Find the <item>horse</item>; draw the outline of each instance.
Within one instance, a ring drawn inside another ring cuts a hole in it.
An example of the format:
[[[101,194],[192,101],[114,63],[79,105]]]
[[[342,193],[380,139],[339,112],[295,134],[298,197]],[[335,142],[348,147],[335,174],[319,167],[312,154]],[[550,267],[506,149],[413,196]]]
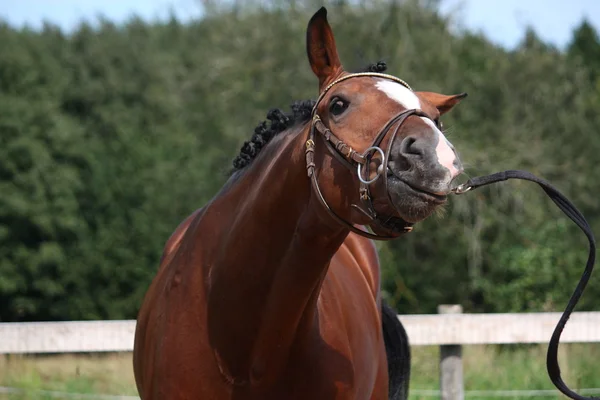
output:
[[[272,126],[259,125],[250,141],[243,145],[228,181],[208,203],[188,216],[166,242],[159,266],[139,309],[134,342],[133,365],[137,389],[142,400],[219,399],[247,400],[252,399],[406,399],[408,392],[410,353],[407,335],[394,310],[382,301],[380,269],[375,241],[399,238],[446,203],[455,179],[464,170],[456,151],[441,130],[440,117],[467,96],[414,91],[406,82],[394,76],[374,71],[347,72],[341,64],[325,7],[320,9],[310,19],[305,37],[309,64],[318,81],[318,99],[294,103],[290,114],[273,109],[268,116]]]

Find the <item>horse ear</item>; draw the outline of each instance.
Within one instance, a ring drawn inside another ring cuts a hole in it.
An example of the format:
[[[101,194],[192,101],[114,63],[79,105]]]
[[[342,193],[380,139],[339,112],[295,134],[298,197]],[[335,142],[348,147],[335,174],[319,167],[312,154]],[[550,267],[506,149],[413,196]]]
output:
[[[414,92],[421,98],[422,98],[433,105],[437,108],[441,115],[449,111],[463,99],[467,97],[467,93],[463,93],[454,95],[445,95],[437,93],[431,92]]]
[[[342,67],[338,55],[332,30],[327,20],[327,11],[325,7],[321,7],[313,16],[308,23],[307,32],[307,40],[306,44],[308,57],[312,70],[319,79],[320,87],[331,78],[335,76],[341,71]]]

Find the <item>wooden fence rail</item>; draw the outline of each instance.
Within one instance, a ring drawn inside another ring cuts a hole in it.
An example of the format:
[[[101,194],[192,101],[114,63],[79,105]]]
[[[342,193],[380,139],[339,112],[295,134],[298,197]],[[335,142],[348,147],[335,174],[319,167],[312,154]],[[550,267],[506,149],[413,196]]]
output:
[[[464,396],[462,377],[461,345],[489,344],[547,343],[560,316],[559,313],[462,314],[459,306],[440,306],[439,310],[440,314],[422,315],[400,315],[399,317],[406,329],[412,346],[432,345],[441,346],[440,356],[441,391],[443,400],[462,400]],[[117,321],[32,322],[28,323],[0,323],[0,354],[47,353],[99,352],[132,352],[135,327],[135,320]],[[600,312],[575,312],[571,317],[561,337],[561,343],[581,343],[600,342]]]

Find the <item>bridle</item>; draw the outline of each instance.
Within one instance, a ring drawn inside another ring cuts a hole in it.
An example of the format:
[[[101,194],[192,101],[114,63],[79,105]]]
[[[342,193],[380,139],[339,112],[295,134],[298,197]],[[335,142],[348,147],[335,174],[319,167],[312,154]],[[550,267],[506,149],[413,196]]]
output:
[[[392,207],[396,209],[388,190],[387,167],[392,146],[399,130],[407,118],[414,115],[429,118],[423,111],[416,109],[410,109],[401,112],[389,120],[379,132],[371,145],[361,153],[355,150],[336,136],[323,122],[317,112],[319,104],[332,87],[341,82],[352,78],[365,76],[378,77],[395,81],[412,91],[411,87],[404,81],[394,76],[386,74],[373,72],[364,72],[345,75],[329,84],[318,97],[312,110],[312,122],[305,150],[308,176],[311,180],[312,187],[319,201],[332,217],[351,231],[367,238],[379,240],[388,240],[397,238],[399,234],[412,231],[412,224],[394,216],[395,220],[401,220],[403,226],[399,229],[395,226],[386,225],[389,220],[382,220],[380,215],[376,212],[373,205],[370,187],[382,175],[384,190]],[[362,206],[352,204],[351,206],[359,211],[370,219],[370,224],[374,224],[385,230],[394,232],[395,235],[382,235],[371,233],[356,227],[335,213],[328,204],[320,190],[315,171],[314,155],[315,149],[315,131],[321,135],[328,150],[335,158],[352,171],[356,170],[357,175],[360,182],[359,191],[359,196]],[[380,157],[380,163],[376,170],[375,178],[369,179],[371,162],[376,152]],[[385,152],[379,147],[386,136],[390,131],[392,132]]]
[[[381,226],[383,225],[373,207],[369,186],[383,174],[384,188],[389,200],[393,206],[387,187],[387,164],[393,142],[400,128],[409,116],[415,115],[430,118],[420,110],[412,109],[401,112],[388,121],[378,134],[370,147],[359,153],[341,140],[322,122],[316,110],[320,102],[331,88],[338,83],[356,76],[374,76],[393,80],[412,90],[405,82],[398,78],[386,74],[366,72],[347,75],[329,84],[318,98],[312,111],[312,124],[306,146],[306,158],[308,175],[311,179],[313,188],[319,200],[332,217],[355,233],[372,239],[387,240],[397,236],[377,235],[357,228],[337,215],[328,205],[322,195],[316,178],[314,158],[315,144],[315,131],[320,133],[330,153],[343,164],[352,170],[356,168],[360,184],[360,197],[363,208],[356,205],[352,205]],[[580,280],[556,326],[549,342],[546,362],[549,377],[559,391],[574,400],[591,400],[599,398],[582,396],[570,389],[562,379],[558,361],[558,348],[562,331],[581,296],[590,278],[595,263],[596,243],[591,227],[578,209],[561,193],[548,182],[526,171],[510,170],[489,175],[474,178],[454,188],[451,192],[458,195],[483,186],[511,179],[521,179],[538,183],[551,199],[585,234],[589,243],[588,259]],[[381,163],[377,168],[375,178],[369,179],[369,165],[374,151],[381,156]],[[386,153],[378,146],[395,124],[396,126],[391,135]],[[413,225],[404,221],[403,232],[410,232]],[[363,177],[363,167],[367,177]]]
[[[337,215],[328,205],[319,188],[315,172],[314,154],[315,148],[315,131],[320,133],[330,153],[343,164],[352,170],[356,168],[360,184],[360,198],[364,208],[352,205],[380,226],[384,226],[373,208],[369,186],[383,174],[384,188],[389,200],[393,206],[387,187],[387,164],[393,142],[400,128],[409,116],[415,115],[430,118],[420,110],[412,109],[401,112],[388,121],[378,134],[370,147],[359,153],[341,140],[322,122],[316,110],[320,102],[331,88],[338,83],[357,76],[374,76],[393,80],[412,90],[403,80],[390,75],[371,72],[350,74],[338,79],[327,86],[317,100],[312,111],[312,124],[306,146],[306,158],[308,175],[319,200],[332,217],[355,233],[372,239],[385,240],[397,237],[377,235],[357,228]],[[589,243],[588,259],[580,280],[556,326],[549,342],[546,362],[549,377],[559,391],[574,400],[591,400],[600,398],[582,396],[570,389],[562,379],[558,361],[558,348],[562,331],[581,296],[590,278],[595,263],[596,243],[591,227],[578,209],[561,193],[548,182],[526,171],[510,170],[489,175],[474,178],[454,188],[451,192],[458,195],[483,186],[511,179],[521,179],[538,183],[551,199],[585,234]],[[369,179],[369,165],[374,151],[381,156],[381,163],[377,168],[375,178]],[[386,153],[378,146],[395,124],[396,126],[391,135]],[[413,225],[404,221],[403,232],[410,232]],[[367,177],[363,177],[363,167]]]

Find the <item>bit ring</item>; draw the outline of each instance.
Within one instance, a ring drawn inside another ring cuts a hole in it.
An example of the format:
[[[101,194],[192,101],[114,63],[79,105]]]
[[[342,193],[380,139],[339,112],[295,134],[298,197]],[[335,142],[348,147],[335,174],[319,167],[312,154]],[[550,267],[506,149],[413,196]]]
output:
[[[363,179],[361,167],[363,165],[359,163],[357,167],[357,172],[359,180],[364,184],[369,185],[376,181],[383,172],[385,168],[381,168],[385,163],[385,154],[381,148],[374,146],[366,149],[362,155],[366,159],[368,154],[374,151],[378,152],[381,156],[381,164],[376,171],[376,175],[373,179],[369,180]]]

